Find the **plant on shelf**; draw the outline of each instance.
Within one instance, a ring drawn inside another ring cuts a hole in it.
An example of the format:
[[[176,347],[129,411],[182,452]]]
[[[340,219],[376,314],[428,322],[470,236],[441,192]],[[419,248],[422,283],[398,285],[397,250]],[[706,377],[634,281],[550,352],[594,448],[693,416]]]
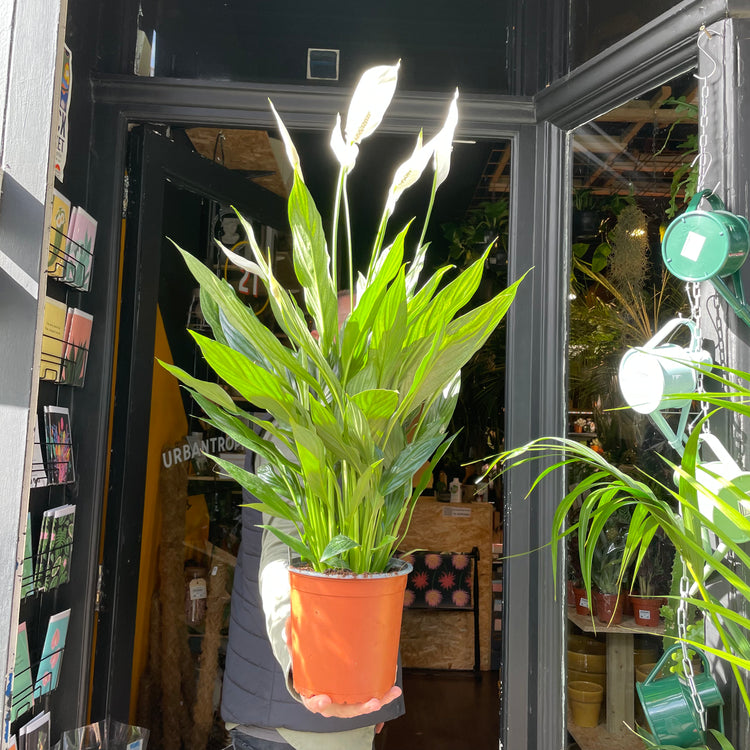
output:
[[[461,221],[447,222],[441,225],[442,234],[448,242],[448,253],[450,261],[460,268],[464,268],[486,254],[487,248],[491,246],[491,251],[487,258],[487,267],[501,277],[505,278],[509,232],[509,202],[507,198],[501,198],[497,200],[481,202],[476,208],[470,209]]]
[[[727,478],[721,480],[721,496],[710,488],[707,474],[699,469],[702,426],[712,413],[697,423],[688,438],[679,465],[663,459],[670,473],[675,472],[678,482],[674,487],[640,470],[632,477],[580,442],[556,437],[543,437],[495,457],[504,472],[533,461],[543,465],[530,491],[557,470],[578,465],[586,469],[586,476],[572,486],[559,504],[553,518],[551,542],[554,572],[561,542],[571,535],[577,536],[584,585],[590,595],[594,576],[593,559],[599,535],[613,516],[625,509],[630,513],[622,564],[632,567],[637,578],[654,538],[663,534],[685,566],[691,586],[687,602],[712,624],[718,636],[720,646],[706,646],[687,637],[684,642],[724,660],[733,674],[746,711],[750,714],[750,700],[744,678],[750,668],[750,651],[747,634],[750,629],[750,619],[742,607],[730,608],[712,593],[709,582],[723,580],[744,602],[746,608],[750,603],[750,558],[741,541],[750,538],[750,518],[741,510],[748,497],[742,486]],[[750,418],[750,373],[716,366],[714,372],[704,374],[725,390],[702,394],[702,399],[730,417]],[[700,497],[709,498],[714,510],[711,518],[702,513],[699,504]],[[566,521],[572,508],[580,504],[579,514]],[[685,399],[687,394],[678,394],[673,399]]]
[[[622,620],[624,580],[623,556],[627,534],[626,530],[628,517],[627,509],[623,509],[617,514],[613,515],[599,533],[597,541],[593,546],[593,552],[591,560],[591,580],[596,589],[595,596],[597,617],[602,623],[617,624]]]
[[[664,537],[663,533],[658,532],[649,544],[638,568],[635,582],[638,594],[643,597],[661,597],[669,595],[669,591],[675,554],[674,548],[669,539]]]
[[[569,351],[570,385],[573,402],[593,411],[597,434],[605,456],[613,463],[620,465],[636,463],[639,458],[632,446],[643,445],[649,429],[645,418],[634,412],[612,411],[620,404],[612,397],[618,392],[617,371],[622,351],[651,338],[665,319],[685,310],[686,302],[683,285],[664,269],[656,275],[650,264],[646,217],[636,205],[627,205],[620,211],[616,225],[608,234],[609,251],[604,265],[597,270],[592,263],[574,255],[571,288]]]
[[[273,111],[295,176],[288,203],[295,273],[304,295],[304,311],[275,277],[268,256],[256,242],[251,223],[241,218],[252,252],[252,261],[223,250],[233,263],[256,275],[266,287],[274,319],[289,341],[286,347],[237,297],[232,289],[189,253],[180,251],[200,285],[201,307],[215,335],[212,339],[191,331],[206,360],[221,379],[273,419],[267,421],[237,407],[219,385],[198,381],[177,368],[165,365],[191,391],[212,424],[261,457],[265,464],[254,474],[218,458],[214,460],[258,500],[251,506],[280,521],[268,521],[265,526],[326,582],[379,581],[372,573],[388,573],[396,566],[405,584],[404,566],[392,560],[431,471],[453,439],[445,433],[456,403],[461,370],[503,318],[515,295],[518,282],[471,310],[465,311],[481,281],[488,250],[446,284],[447,266],[422,279],[426,247],[423,242],[437,187],[447,178],[457,115],[457,91],[443,129],[425,144],[420,131],[411,157],[396,169],[375,238],[352,238],[346,185],[362,141],[377,129],[396,89],[398,65],[373,67],[364,74],[353,95],[344,128],[339,115],[330,141],[339,166],[330,239],[327,243],[320,215],[304,182],[299,155],[280,117]],[[411,222],[387,240],[389,220],[402,193],[418,180],[428,164],[434,165],[431,196],[418,241],[409,233]],[[304,618],[295,609],[297,580],[307,575],[292,567],[292,643],[332,662],[342,645],[327,631],[303,639]],[[339,233],[344,236],[348,272],[343,323],[339,321]],[[396,651],[381,659],[388,685],[374,688],[366,699],[381,695],[392,685]],[[371,247],[368,266],[354,278],[353,248]],[[303,692],[304,658],[293,652],[295,686]],[[429,461],[430,465],[413,487],[414,474]],[[336,702],[359,702],[351,697],[336,697]],[[394,633],[397,645],[401,604]],[[265,435],[256,435],[253,424]]]

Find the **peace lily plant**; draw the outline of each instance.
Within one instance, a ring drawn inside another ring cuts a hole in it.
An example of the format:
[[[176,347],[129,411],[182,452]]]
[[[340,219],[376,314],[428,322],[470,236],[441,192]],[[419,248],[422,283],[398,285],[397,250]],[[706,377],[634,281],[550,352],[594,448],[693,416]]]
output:
[[[445,432],[457,401],[461,368],[482,345],[505,314],[514,297],[517,284],[468,312],[464,312],[481,281],[486,255],[442,286],[450,267],[443,267],[422,282],[426,246],[424,240],[436,190],[449,173],[452,141],[458,115],[456,91],[443,128],[427,143],[420,132],[412,155],[396,169],[365,271],[354,276],[353,247],[363,248],[364,239],[351,237],[347,179],[355,167],[361,143],[377,129],[394,95],[399,65],[374,67],[364,73],[352,97],[344,126],[338,114],[330,142],[339,165],[330,238],[327,243],[321,217],[305,184],[299,155],[278,113],[273,110],[294,175],[288,206],[295,272],[304,297],[304,310],[274,275],[271,259],[258,245],[250,223],[240,217],[253,253],[250,260],[222,248],[232,262],[256,275],[265,286],[276,323],[289,340],[286,346],[238,299],[231,287],[186,251],[179,250],[200,285],[201,307],[213,331],[213,339],[191,331],[206,361],[221,379],[257,408],[272,415],[268,421],[238,407],[220,384],[200,381],[174,366],[163,365],[179,378],[205,412],[211,424],[265,460],[255,475],[217,457],[215,461],[257,499],[251,507],[294,524],[298,537],[270,525],[266,526],[317,572],[335,568],[361,573],[386,570],[430,473],[453,439]],[[409,224],[388,240],[388,222],[402,193],[415,183],[431,163],[434,170],[430,197],[419,241],[412,243]],[[346,247],[349,292],[353,301],[343,325],[338,322],[338,237],[342,224]],[[429,460],[429,468],[413,488],[414,474]],[[412,262],[406,262],[407,247],[414,247]],[[309,330],[305,313],[312,319],[315,333]]]

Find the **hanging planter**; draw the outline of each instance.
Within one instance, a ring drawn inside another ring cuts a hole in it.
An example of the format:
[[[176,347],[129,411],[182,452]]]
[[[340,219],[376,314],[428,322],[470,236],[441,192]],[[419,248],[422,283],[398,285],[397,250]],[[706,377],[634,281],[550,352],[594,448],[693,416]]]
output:
[[[334,703],[361,704],[374,697],[381,698],[392,686],[395,680],[405,585],[412,566],[405,562],[393,559],[388,573],[356,575],[346,571],[316,572],[310,569],[290,567],[291,597],[292,612],[290,645],[294,688],[304,697],[323,694],[329,695]]]
[[[636,691],[639,699],[654,741],[659,744],[690,748],[705,744],[707,736],[696,707],[696,700],[707,709],[719,707],[719,732],[724,732],[723,711],[724,702],[716,682],[710,673],[708,661],[704,652],[695,649],[703,664],[704,670],[694,677],[694,692],[688,683],[678,675],[670,673],[668,669],[672,654],[681,650],[680,644],[675,644],[668,649],[643,681],[636,684]]]

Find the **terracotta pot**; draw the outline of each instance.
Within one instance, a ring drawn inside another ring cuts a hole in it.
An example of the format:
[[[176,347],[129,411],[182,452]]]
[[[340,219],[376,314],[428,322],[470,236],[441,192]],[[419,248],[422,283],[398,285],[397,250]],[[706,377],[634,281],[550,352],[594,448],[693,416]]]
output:
[[[643,682],[648,676],[651,672],[655,666],[656,662],[645,662],[635,667],[636,682]]]
[[[591,606],[593,603],[588,601],[585,588],[574,587],[573,589],[574,595],[576,612],[579,614],[587,615],[591,614]]]
[[[569,636],[568,643],[568,668],[574,670],[582,672],[602,674],[606,673],[606,643],[584,636]]]
[[[632,602],[630,594],[626,592],[623,595],[623,616],[633,616],[633,609]]]
[[[606,686],[607,676],[606,672],[601,672],[603,673],[581,671],[568,668],[567,675],[569,682],[576,681],[585,681],[594,683],[601,686],[603,690],[603,697],[606,696]]]
[[[573,723],[580,727],[596,727],[599,722],[599,718],[603,696],[603,690],[601,686],[587,681],[570,681],[568,685],[568,697]]]
[[[360,703],[383,696],[393,685],[395,680],[405,585],[412,566],[402,561],[393,560],[391,573],[355,575],[317,572],[289,567],[291,590],[291,632],[290,643],[294,687],[304,697],[326,693],[336,703]]]
[[[640,597],[631,595],[631,599],[633,606],[633,615],[636,624],[647,627],[657,627],[659,624],[659,611],[662,605],[663,601],[662,597]]]
[[[612,594],[606,594],[598,591],[594,593],[596,608],[596,616],[599,621],[606,625],[614,625],[618,624],[622,621],[623,613],[624,595]]]
[[[639,666],[648,664],[653,665],[658,659],[658,650],[656,646],[649,646],[645,645],[634,647],[633,657],[634,669],[637,672]]]

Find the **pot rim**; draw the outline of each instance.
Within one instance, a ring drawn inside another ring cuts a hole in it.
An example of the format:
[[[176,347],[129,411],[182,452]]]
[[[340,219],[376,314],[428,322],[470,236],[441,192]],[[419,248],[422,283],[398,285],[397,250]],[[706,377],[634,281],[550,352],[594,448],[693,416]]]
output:
[[[412,572],[413,566],[409,563],[393,556],[389,561],[389,566],[386,571],[379,573],[370,573],[368,572],[356,574],[351,571],[343,569],[330,569],[324,572],[319,572],[311,569],[299,567],[300,561],[299,557],[287,562],[286,566],[289,571],[299,575],[314,577],[332,578],[339,580],[355,579],[362,580],[367,580],[389,578],[402,575],[407,575]]]

